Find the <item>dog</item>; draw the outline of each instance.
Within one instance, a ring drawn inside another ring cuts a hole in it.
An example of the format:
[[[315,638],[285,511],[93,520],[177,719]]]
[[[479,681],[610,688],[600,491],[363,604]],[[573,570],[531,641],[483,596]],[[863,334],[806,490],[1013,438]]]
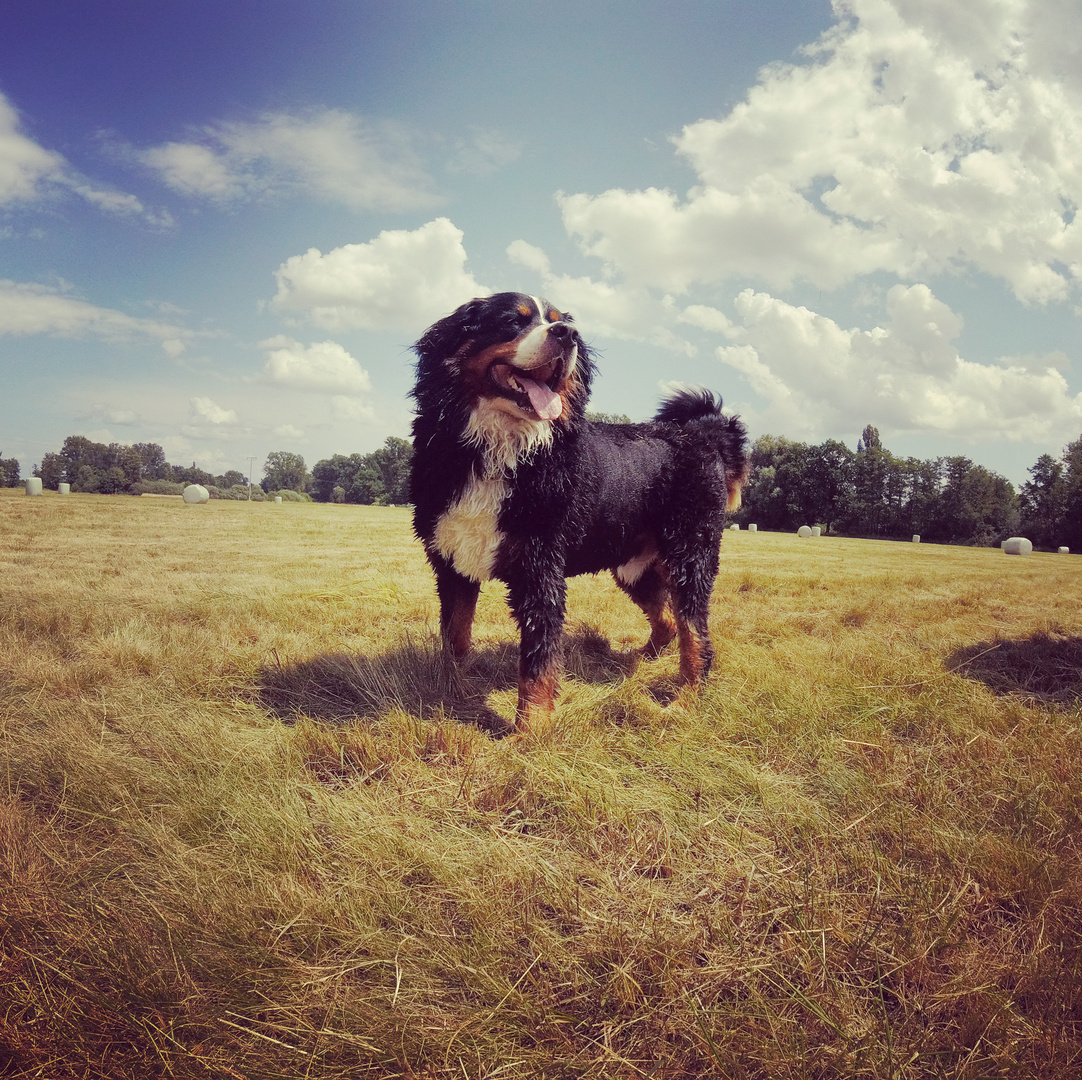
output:
[[[681,683],[697,687],[710,670],[713,654],[707,622],[726,510],[737,509],[748,469],[747,435],[739,418],[722,416],[721,403],[707,390],[682,390],[665,401],[652,422],[615,424],[587,420],[586,407],[595,370],[593,357],[570,317],[543,299],[512,291],[471,300],[430,327],[413,347],[417,357],[410,485],[414,528],[435,573],[443,647],[456,662],[469,652],[479,586],[490,578],[504,582],[521,638],[515,728],[521,736],[551,723],[559,686],[567,577],[610,570],[620,588],[644,611],[651,629],[643,654],[654,659],[676,636],[679,640]]]

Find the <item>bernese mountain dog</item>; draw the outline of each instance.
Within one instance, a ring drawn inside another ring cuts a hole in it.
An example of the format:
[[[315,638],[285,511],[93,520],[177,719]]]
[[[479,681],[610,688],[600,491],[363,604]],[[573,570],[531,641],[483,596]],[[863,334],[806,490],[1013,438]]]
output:
[[[737,509],[748,466],[745,429],[739,419],[722,415],[721,402],[706,390],[681,391],[665,401],[652,422],[619,424],[590,421],[585,415],[594,369],[593,359],[571,319],[544,300],[514,291],[472,300],[430,327],[413,347],[418,355],[411,483],[415,531],[435,572],[443,646],[456,661],[468,653],[480,583],[494,578],[506,583],[510,608],[521,633],[516,731],[523,735],[550,720],[558,691],[567,576],[611,570],[619,587],[644,610],[652,630],[642,652],[652,659],[675,637],[679,638],[681,683],[695,686],[708,674],[713,654],[707,622],[726,509]]]

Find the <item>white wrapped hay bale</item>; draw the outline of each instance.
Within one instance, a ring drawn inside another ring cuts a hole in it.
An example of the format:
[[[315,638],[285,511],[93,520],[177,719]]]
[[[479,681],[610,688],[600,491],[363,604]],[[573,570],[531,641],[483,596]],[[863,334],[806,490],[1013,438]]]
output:
[[[821,526],[815,526],[811,528],[811,537],[819,537],[821,534]]]
[[[913,544],[920,544],[921,540],[920,534],[913,534],[912,539]]]
[[[1003,542],[1002,546],[1005,553],[1015,555],[1030,555],[1033,550],[1033,545],[1028,539],[1021,537],[1012,537]]]
[[[283,501],[282,496],[274,496],[274,503],[279,506]]]
[[[35,477],[24,480],[26,496],[41,496],[43,492],[43,486],[41,478]]]
[[[740,531],[740,526],[738,523],[734,523],[729,526],[730,531]]]
[[[1057,549],[1059,554],[1070,554],[1070,548],[1066,546],[1061,546]]]
[[[210,498],[209,492],[204,486],[197,484],[193,484],[186,486],[181,496],[185,503],[195,505],[207,503]]]
[[[70,494],[70,484],[62,482],[58,484],[58,493],[61,495],[66,495]]]
[[[799,527],[797,533],[798,537],[803,538],[807,538],[812,536],[812,531],[811,527],[806,525]]]
[[[757,524],[753,523],[748,525],[747,530],[748,532],[753,533],[757,532]]]

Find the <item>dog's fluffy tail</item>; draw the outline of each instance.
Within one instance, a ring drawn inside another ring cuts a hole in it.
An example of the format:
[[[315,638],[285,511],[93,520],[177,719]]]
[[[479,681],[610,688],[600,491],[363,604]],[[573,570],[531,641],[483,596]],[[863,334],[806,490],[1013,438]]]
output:
[[[739,509],[742,487],[747,477],[750,465],[747,449],[747,433],[743,423],[736,417],[723,416],[721,399],[705,388],[687,388],[678,391],[662,403],[655,417],[656,421],[685,425],[695,423],[698,435],[715,450],[722,462],[727,490],[727,509],[731,511]]]
[[[655,421],[683,424],[693,421],[709,418],[721,419],[722,415],[722,401],[706,388],[683,388],[676,392],[662,404],[655,417]]]

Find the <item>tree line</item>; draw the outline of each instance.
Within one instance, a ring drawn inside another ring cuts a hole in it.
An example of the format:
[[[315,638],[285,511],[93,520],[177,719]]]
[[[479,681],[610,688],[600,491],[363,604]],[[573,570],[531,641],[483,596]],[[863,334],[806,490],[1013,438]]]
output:
[[[169,463],[161,446],[155,443],[103,444],[75,434],[66,438],[59,452],[47,452],[31,474],[41,479],[43,488],[54,490],[62,483],[68,483],[72,492],[103,494],[180,494],[188,484],[205,485],[213,498],[260,500],[271,493],[329,502],[378,503],[408,503],[408,472],[412,447],[406,439],[390,436],[381,448],[369,454],[337,455],[317,463],[310,473],[302,456],[288,451],[273,451],[265,460],[262,479],[249,489],[249,480],[238,469],[214,474],[195,465],[180,466]],[[17,487],[22,481],[19,460],[0,456],[0,486]]]
[[[988,546],[1014,534],[1027,536],[1039,549],[1066,546],[1082,552],[1082,437],[1066,446],[1059,460],[1046,453],[1029,469],[1030,479],[1016,492],[1010,481],[961,455],[925,460],[896,456],[884,447],[876,427],[866,426],[854,450],[834,439],[812,445],[766,434],[753,443],[750,473],[735,522],[757,524],[760,528],[787,531],[808,523],[840,535],[908,540],[914,533],[931,542]],[[66,481],[73,491],[110,494],[179,493],[189,483],[203,484],[214,498],[260,499],[271,493],[322,502],[364,504],[404,504],[409,502],[408,477],[412,448],[408,440],[391,435],[379,449],[367,454],[337,454],[317,462],[309,471],[301,454],[273,451],[264,462],[262,479],[250,490],[246,477],[235,469],[217,476],[195,466],[174,466],[167,461],[162,447],[154,443],[100,444],[81,436],[69,436],[58,453],[47,453],[33,472],[51,490]],[[17,486],[21,480],[18,460],[0,457],[0,485]],[[627,423],[627,417],[591,414],[591,418]]]
[[[835,439],[814,446],[767,434],[753,444],[750,475],[743,491],[742,508],[733,518],[742,524],[754,522],[761,528],[788,531],[805,524],[821,526],[826,532],[870,538],[909,539],[915,534],[930,542],[983,546],[994,545],[1010,535],[1025,535],[1039,548],[1082,547],[1082,438],[1067,446],[1060,461],[1043,454],[1018,492],[1008,480],[961,455],[926,460],[896,456],[884,447],[876,427],[865,427],[855,451]]]

